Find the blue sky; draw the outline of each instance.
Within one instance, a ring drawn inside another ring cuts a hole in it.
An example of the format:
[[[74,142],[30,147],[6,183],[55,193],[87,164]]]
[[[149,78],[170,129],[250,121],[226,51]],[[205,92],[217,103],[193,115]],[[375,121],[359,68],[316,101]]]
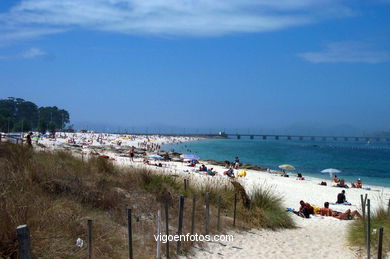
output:
[[[81,127],[141,128],[158,129],[186,129],[270,131],[348,131],[361,133],[373,131],[390,130],[389,110],[390,106],[390,1],[292,0],[271,1],[265,0],[149,0],[91,0],[79,1],[21,0],[23,1],[0,1],[0,71],[1,99],[10,96],[25,98],[41,105],[56,105],[70,111],[72,122]]]

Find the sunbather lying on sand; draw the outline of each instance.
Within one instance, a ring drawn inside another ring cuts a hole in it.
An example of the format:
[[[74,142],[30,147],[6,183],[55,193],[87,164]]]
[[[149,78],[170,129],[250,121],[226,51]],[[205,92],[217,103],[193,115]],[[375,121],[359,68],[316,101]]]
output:
[[[348,209],[343,213],[334,211],[332,216],[341,220],[352,220],[356,217],[354,216],[360,217],[362,217],[361,216],[357,210],[352,211],[349,209]]]
[[[331,210],[329,207],[329,202],[325,202],[324,204],[324,208],[321,208],[318,213],[319,214],[322,216],[331,216],[341,220],[350,220],[354,219],[355,216],[360,217],[362,216],[356,210],[352,211],[349,209],[348,209],[343,213]]]

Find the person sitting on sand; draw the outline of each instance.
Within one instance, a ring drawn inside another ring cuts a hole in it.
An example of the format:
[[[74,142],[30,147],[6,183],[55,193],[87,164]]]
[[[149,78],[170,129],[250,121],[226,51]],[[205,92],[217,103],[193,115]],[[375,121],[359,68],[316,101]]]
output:
[[[360,178],[358,179],[356,184],[353,182],[351,182],[351,187],[354,188],[362,188],[362,183]]]
[[[202,171],[206,172],[207,171],[207,167],[203,164],[199,167],[199,171]]]
[[[232,167],[230,167],[230,168],[222,174],[226,175],[231,178],[234,178],[234,171]]]
[[[338,204],[342,204],[346,202],[345,190],[342,190],[342,192],[338,194],[336,203]]]
[[[337,187],[348,188],[349,188],[348,185],[345,184],[345,180],[343,179],[341,179],[337,185]]]
[[[329,202],[325,202],[324,204],[324,208],[321,208],[319,212],[320,215],[323,216],[333,216],[333,212],[329,207]]]
[[[224,167],[228,169],[230,166],[230,162],[227,160],[225,160],[224,163]]]
[[[300,213],[301,215],[302,213],[305,218],[310,218],[310,215],[313,214],[314,214],[314,209],[309,203],[305,203],[302,199],[300,202],[301,207],[300,205],[299,213]]]
[[[336,174],[332,179],[333,182],[338,183],[340,182],[340,180],[337,176]]]
[[[213,168],[211,168],[207,170],[207,175],[215,176],[217,172],[213,171]]]
[[[360,178],[357,180],[356,188],[362,188],[362,182]]]

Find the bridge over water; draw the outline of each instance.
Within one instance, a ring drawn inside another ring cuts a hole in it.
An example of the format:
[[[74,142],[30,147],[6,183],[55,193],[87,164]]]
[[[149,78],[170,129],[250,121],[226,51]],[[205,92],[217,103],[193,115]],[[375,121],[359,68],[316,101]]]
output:
[[[324,136],[316,135],[318,136],[304,135],[297,135],[275,134],[267,134],[231,133],[227,133],[221,132],[218,134],[212,134],[184,133],[186,134],[178,133],[174,134],[162,133],[125,133],[131,135],[149,135],[172,136],[178,136],[199,137],[222,138],[233,138],[240,139],[244,137],[251,139],[258,139],[265,140],[269,139],[278,140],[296,140],[327,141],[358,141],[373,142],[371,141],[380,142],[390,142],[390,136]]]
[[[291,140],[310,140],[315,141],[313,140],[328,141],[367,141],[365,142],[372,141],[378,141],[376,142],[383,141],[390,142],[390,137],[368,136],[319,136],[297,135],[290,135],[268,134],[242,134],[234,133],[236,134],[227,133],[223,133],[219,135],[228,138],[234,138],[241,139],[241,137],[247,137],[251,139],[259,138],[264,140],[269,139],[280,140],[278,139]]]

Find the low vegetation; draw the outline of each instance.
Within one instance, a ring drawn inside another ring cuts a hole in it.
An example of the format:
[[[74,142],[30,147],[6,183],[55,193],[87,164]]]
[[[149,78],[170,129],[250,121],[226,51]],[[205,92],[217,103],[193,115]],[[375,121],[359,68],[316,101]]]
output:
[[[390,252],[390,214],[389,210],[384,208],[379,208],[371,217],[371,252],[372,256],[377,256],[377,251],[379,234],[379,228],[383,227],[384,231],[383,232],[383,255]],[[348,236],[349,242],[355,246],[359,246],[364,250],[366,250],[366,235],[364,222],[362,218],[354,221],[350,226]],[[367,219],[366,222],[367,225]]]
[[[109,161],[101,158],[93,158],[83,162],[66,152],[36,152],[26,147],[19,145],[0,144],[0,258],[17,258],[17,247],[16,226],[27,224],[30,230],[33,256],[37,258],[85,258],[87,254],[87,244],[80,248],[76,244],[76,239],[80,238],[87,242],[87,219],[93,219],[94,253],[96,258],[126,258],[128,252],[127,241],[127,222],[125,208],[133,208],[133,245],[135,258],[150,258],[155,256],[156,244],[153,234],[157,232],[157,210],[162,210],[165,202],[169,202],[170,234],[177,232],[178,198],[180,194],[185,196],[184,223],[183,233],[189,233],[191,226],[192,198],[196,196],[195,216],[195,233],[204,233],[204,195],[208,191],[210,198],[210,233],[217,233],[217,205],[221,206],[221,231],[226,232],[232,225],[234,196],[237,195],[237,227],[241,228],[262,227],[275,229],[294,227],[293,221],[283,209],[279,198],[275,197],[269,189],[258,189],[249,197],[250,203],[245,200],[246,193],[240,185],[207,187],[200,189],[188,188],[184,191],[183,179],[168,173],[162,175],[150,170],[135,168],[118,168]],[[183,243],[183,253],[189,253],[192,243]],[[174,257],[175,244],[171,243],[171,256]],[[161,220],[166,221],[164,215]]]

